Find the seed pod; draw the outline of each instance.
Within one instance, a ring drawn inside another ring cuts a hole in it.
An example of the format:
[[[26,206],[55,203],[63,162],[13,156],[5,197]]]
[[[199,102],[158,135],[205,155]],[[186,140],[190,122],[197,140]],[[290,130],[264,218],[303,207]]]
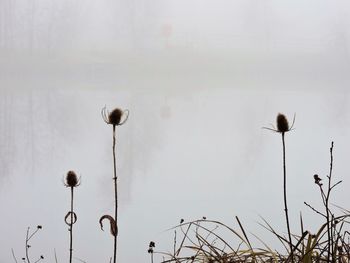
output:
[[[78,180],[77,176],[74,171],[68,171],[66,178],[66,186],[69,187],[76,187],[78,184]]]
[[[150,248],[154,247],[153,248],[155,247],[155,242],[154,241],[150,241],[149,246]]]
[[[284,133],[285,132],[289,131],[289,126],[287,118],[283,114],[279,113],[277,117],[277,128],[278,132]]]
[[[116,108],[111,112],[109,112],[105,107],[101,110],[101,114],[104,121],[108,124],[115,126],[123,125],[127,120],[128,118],[129,112],[128,110],[124,110],[124,111],[118,108]]]
[[[121,121],[121,118],[123,114],[123,111],[121,109],[117,108],[113,110],[108,116],[108,122],[113,125],[119,125]]]

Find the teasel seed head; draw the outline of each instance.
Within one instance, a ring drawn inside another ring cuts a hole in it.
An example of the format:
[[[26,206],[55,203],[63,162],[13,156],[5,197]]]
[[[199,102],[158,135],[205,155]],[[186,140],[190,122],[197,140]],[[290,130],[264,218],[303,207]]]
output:
[[[104,107],[101,112],[103,119],[107,124],[110,124],[114,126],[118,126],[123,124],[127,121],[129,113],[129,111],[128,110],[124,110],[124,111],[118,108],[116,108],[111,112],[110,112]]]
[[[277,128],[278,132],[285,133],[283,132],[288,132],[289,130],[289,126],[287,118],[283,114],[279,113],[277,117]]]
[[[67,176],[66,174],[65,186],[70,187],[75,187],[79,186],[79,180],[75,172],[73,171],[68,171]]]
[[[123,111],[121,109],[117,108],[113,110],[108,116],[108,120],[110,124],[115,125],[119,125],[121,120],[122,114],[123,116]]]

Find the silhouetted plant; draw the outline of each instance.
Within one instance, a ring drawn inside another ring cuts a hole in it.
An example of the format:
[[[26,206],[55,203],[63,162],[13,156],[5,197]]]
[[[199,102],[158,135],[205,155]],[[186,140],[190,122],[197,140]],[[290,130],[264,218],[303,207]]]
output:
[[[25,257],[23,257],[21,258],[24,263],[31,263],[29,253],[31,246],[29,243],[30,240],[36,235],[38,231],[42,229],[42,226],[40,225],[39,224],[36,228],[36,229],[34,232],[30,233],[30,227],[27,228],[25,243]],[[11,249],[13,258],[16,263],[18,262],[13,249]],[[37,263],[45,258],[44,257],[43,255],[38,256],[40,257],[33,263]]]
[[[282,263],[297,262],[304,263],[323,262],[346,263],[350,262],[350,232],[345,229],[345,225],[349,223],[350,211],[335,205],[340,209],[343,214],[337,216],[330,208],[330,201],[331,193],[335,187],[343,181],[332,182],[333,170],[333,141],[330,148],[330,165],[327,184],[325,191],[322,178],[317,174],[313,175],[314,183],[319,187],[325,212],[321,212],[304,201],[304,203],[315,212],[325,218],[326,222],[321,225],[318,230],[314,233],[304,229],[303,219],[300,214],[300,222],[301,234],[289,234],[295,239],[295,243],[291,245],[291,240],[278,233],[266,220],[262,218],[265,224],[259,224],[278,238],[289,254],[284,255],[272,249],[263,241],[258,237],[253,234],[263,245],[263,248],[253,246],[240,220],[236,217],[241,233],[226,225],[218,221],[201,219],[188,222],[181,219],[180,224],[170,229],[178,229],[182,236],[178,243],[175,230],[174,247],[174,252],[156,252],[150,244],[148,252],[152,254],[151,260],[153,260],[153,254],[160,254],[163,258],[162,263],[168,263],[172,262],[177,263],[181,262],[192,263],[196,262],[207,263],[218,263],[269,262]],[[285,117],[279,115],[277,119],[277,129],[270,129],[277,132],[284,133],[291,130]],[[222,230],[226,230],[238,239],[238,247],[231,244],[219,234],[224,234]],[[285,162],[285,145],[283,142],[283,152],[284,176],[286,175]]]
[[[291,128],[289,125],[287,118],[283,114],[279,113],[276,120],[277,128],[272,128],[274,129],[263,127],[267,129],[280,133],[282,135],[283,157],[283,178],[284,200],[285,216],[288,234],[290,253],[294,252],[293,251],[293,247],[290,228],[288,211],[287,200],[287,188],[286,167],[286,163],[285,142],[285,133],[290,131],[293,127],[295,119],[295,115],[293,121]],[[293,256],[291,256],[292,263],[294,261]]]
[[[116,146],[116,127],[124,124],[127,120],[129,115],[129,111],[127,110],[122,111],[121,109],[117,108],[110,112],[104,107],[101,112],[102,117],[105,122],[113,127],[113,142],[112,146],[113,156],[113,167],[114,177],[113,176],[114,185],[115,210],[114,218],[109,215],[105,215],[100,218],[100,222],[101,228],[103,231],[102,224],[103,219],[109,219],[111,226],[111,234],[113,235],[114,239],[113,258],[113,262],[116,263],[117,251],[117,239],[118,229],[117,225],[118,215],[118,185],[116,169],[117,168],[116,163],[116,154],[115,150]]]
[[[80,185],[80,181],[74,171],[68,171],[68,172],[65,179],[65,186],[70,188],[71,192],[70,210],[66,215],[64,219],[66,223],[69,226],[70,238],[69,261],[70,263],[72,262],[73,248],[73,225],[77,220],[77,216],[73,209],[74,193],[74,188]]]
[[[148,248],[152,263],[154,262],[154,254],[163,255],[163,263],[174,262],[178,263],[182,262],[191,263],[199,262],[204,263],[213,263],[274,262],[279,263],[300,262],[304,263],[321,262],[343,263],[350,262],[350,232],[344,229],[345,224],[349,224],[350,211],[335,205],[344,214],[336,216],[330,207],[330,199],[332,190],[343,181],[332,183],[333,169],[333,141],[330,148],[330,165],[327,183],[323,184],[323,180],[318,174],[314,174],[313,179],[320,191],[325,212],[317,209],[305,202],[304,203],[316,213],[324,218],[325,222],[320,226],[316,233],[304,230],[303,219],[300,214],[300,221],[301,233],[292,235],[290,231],[287,200],[285,133],[293,128],[295,117],[290,128],[287,118],[282,114],[278,114],[276,122],[277,128],[264,128],[281,134],[283,149],[283,185],[285,216],[288,233],[288,239],[279,233],[263,218],[265,225],[261,225],[274,234],[287,250],[288,254],[284,255],[272,249],[258,237],[253,234],[263,245],[263,247],[254,247],[249,238],[241,222],[236,215],[236,219],[240,232],[218,221],[208,220],[204,215],[202,219],[186,222],[181,218],[180,224],[171,229],[175,231],[173,252],[155,252],[155,241],[150,241]],[[114,239],[113,262],[116,263],[117,252],[118,218],[118,205],[116,153],[116,127],[126,123],[129,114],[128,110],[115,109],[110,113],[103,107],[102,116],[105,122],[113,126],[113,159],[115,210],[114,217],[105,214],[98,220],[103,231],[103,220],[107,219],[110,224],[110,231]],[[74,188],[80,185],[80,180],[73,171],[69,171],[66,176],[64,184],[71,189],[70,211],[66,215],[64,220],[69,227],[70,235],[70,263],[72,262],[73,240],[73,225],[78,220],[73,208]],[[35,262],[30,260],[29,251],[31,247],[29,241],[43,227],[39,224],[34,232],[30,234],[30,226],[27,230],[25,245],[25,257],[21,258],[24,263],[37,263],[45,258],[42,254]],[[220,235],[225,231],[237,238],[239,242],[238,247],[231,244]],[[13,248],[12,253],[14,261],[18,263]],[[178,242],[177,230],[180,230],[180,242]],[[55,250],[55,261],[58,262]],[[86,262],[78,258],[74,258],[82,262]],[[295,240],[294,246],[291,238]],[[109,261],[112,262],[112,256]]]
[[[333,152],[334,142],[331,142],[330,153],[330,162],[329,173],[327,176],[326,191],[322,188],[324,187],[321,179],[318,174],[314,174],[313,179],[314,177],[314,182],[319,188],[322,200],[323,205],[325,209],[325,213],[323,213],[317,209],[305,202],[304,203],[315,212],[325,218],[326,222],[327,236],[327,246],[325,250],[327,253],[327,262],[336,262],[337,256],[336,257],[337,252],[340,253],[339,248],[337,243],[341,241],[341,237],[339,237],[339,230],[337,230],[337,226],[342,226],[340,222],[342,218],[336,217],[330,208],[329,203],[331,195],[332,190],[338,185],[343,182],[341,180],[336,183],[332,184],[333,166]]]
[[[148,251],[147,251],[151,256],[151,263],[155,262],[154,261],[154,257],[153,252],[154,254],[155,243],[154,241],[150,241]]]

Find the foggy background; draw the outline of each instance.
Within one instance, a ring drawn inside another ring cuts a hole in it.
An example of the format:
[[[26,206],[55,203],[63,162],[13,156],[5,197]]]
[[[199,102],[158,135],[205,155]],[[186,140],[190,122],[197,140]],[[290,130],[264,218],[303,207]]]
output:
[[[329,170],[329,149],[331,141],[335,140],[334,157],[334,177],[344,181],[334,193],[333,203],[349,208],[349,166],[350,143],[347,137],[350,131],[349,106],[349,70],[350,4],[346,1],[242,1],[157,0],[153,1],[31,0],[0,0],[0,205],[1,209],[0,240],[0,262],[13,262],[11,251],[13,247],[19,261],[25,254],[25,235],[27,226],[44,228],[31,240],[30,256],[34,261],[43,253],[46,262],[54,262],[54,248],[60,262],[68,261],[69,233],[63,219],[69,208],[70,191],[62,183],[67,170],[75,170],[83,182],[75,191],[75,204],[78,220],[74,227],[74,256],[89,262],[108,262],[112,252],[113,243],[107,223],[102,233],[97,222],[104,213],[113,214],[112,128],[103,122],[100,112],[103,107],[130,109],[128,123],[118,128],[117,158],[119,181],[119,215],[118,262],[149,262],[148,245],[150,240],[156,241],[156,250],[172,251],[173,232],[165,230],[179,223],[180,219],[193,220],[205,216],[237,228],[234,216],[239,216],[246,229],[260,237],[273,247],[279,248],[278,242],[257,223],[260,214],[280,232],[286,233],[283,207],[281,135],[260,128],[274,122],[278,112],[285,113],[291,122],[296,113],[295,129],[286,135],[289,210],[292,232],[299,233],[299,211],[303,213],[306,228],[314,233],[320,224],[320,218],[304,206],[304,200],[321,209],[320,195],[312,177],[316,172],[324,179]],[[255,246],[262,245],[253,238]]]

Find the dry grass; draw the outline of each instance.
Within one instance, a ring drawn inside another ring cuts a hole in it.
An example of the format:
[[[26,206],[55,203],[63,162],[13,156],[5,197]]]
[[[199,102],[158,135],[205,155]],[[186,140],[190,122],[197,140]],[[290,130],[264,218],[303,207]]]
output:
[[[261,225],[275,236],[284,247],[287,252],[281,253],[271,248],[262,240],[254,234],[251,234],[260,241],[262,247],[255,246],[251,243],[247,234],[243,226],[238,217],[236,217],[239,228],[236,230],[221,222],[212,220],[198,220],[187,222],[181,221],[180,225],[174,227],[175,235],[173,247],[173,251],[169,252],[161,252],[155,251],[153,246],[148,251],[151,255],[151,261],[153,262],[153,254],[159,255],[162,263],[174,262],[178,263],[183,262],[190,263],[195,262],[208,263],[271,262],[300,262],[304,263],[319,262],[345,263],[350,261],[350,232],[348,231],[349,223],[350,211],[337,206],[339,215],[338,215],[330,208],[331,192],[343,181],[333,182],[333,141],[329,150],[330,154],[330,164],[329,171],[324,184],[322,178],[316,174],[314,176],[315,184],[319,189],[322,201],[323,209],[317,209],[305,201],[305,205],[311,209],[317,216],[321,216],[325,220],[316,233],[312,233],[305,228],[301,214],[300,217],[300,233],[293,235],[290,231],[288,215],[287,202],[285,143],[285,133],[291,131],[294,124],[295,117],[290,128],[286,117],[282,114],[277,115],[277,128],[266,128],[282,135],[282,140],[283,150],[282,154],[283,160],[283,185],[284,207],[288,233],[288,237],[278,233],[264,218]],[[231,236],[230,240],[227,240],[227,236]],[[180,238],[176,235],[180,232]]]

